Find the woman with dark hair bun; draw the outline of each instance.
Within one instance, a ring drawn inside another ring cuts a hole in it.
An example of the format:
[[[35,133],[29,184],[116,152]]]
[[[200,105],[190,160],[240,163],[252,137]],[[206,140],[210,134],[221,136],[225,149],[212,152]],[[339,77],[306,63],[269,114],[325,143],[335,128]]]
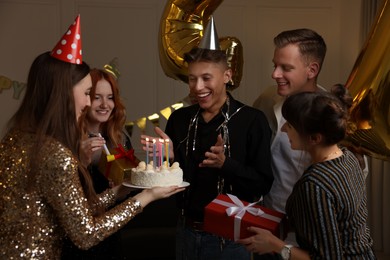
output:
[[[372,247],[373,242],[367,224],[367,203],[365,176],[355,155],[346,148],[339,145],[346,135],[349,116],[348,110],[352,104],[352,100],[346,88],[341,85],[334,85],[330,93],[322,92],[304,92],[292,95],[285,100],[282,109],[282,113],[287,122],[282,126],[282,131],[287,133],[292,149],[297,150],[305,150],[310,154],[312,162],[295,185],[286,205],[286,212],[291,226],[295,231],[299,247],[287,244],[266,230],[253,227],[248,228],[256,235],[239,241],[246,246],[248,250],[261,254],[273,252],[280,253],[283,259],[375,259]]]
[[[299,95],[293,95],[286,100],[286,104],[282,108],[282,113],[288,123],[282,130],[288,134],[288,125],[290,125],[302,136],[310,137],[311,135],[321,134],[324,145],[333,145],[337,146],[337,143],[344,139],[346,133],[349,116],[348,111],[351,105],[351,99],[345,88],[339,84],[332,87],[332,93],[324,93],[318,92],[314,93],[304,92]],[[338,147],[328,147],[328,150],[339,151]],[[298,149],[291,144],[293,149],[300,150],[307,150],[305,149]]]

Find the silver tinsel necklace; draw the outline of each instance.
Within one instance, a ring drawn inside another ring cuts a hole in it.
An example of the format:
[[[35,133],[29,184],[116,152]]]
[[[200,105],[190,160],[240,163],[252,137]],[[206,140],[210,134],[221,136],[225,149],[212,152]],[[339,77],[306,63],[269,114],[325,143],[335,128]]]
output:
[[[229,157],[231,156],[230,149],[230,142],[228,124],[231,118],[237,114],[245,105],[238,108],[231,115],[229,114],[230,108],[230,100],[228,95],[226,100],[226,104],[227,108],[225,113],[221,107],[221,113],[224,117],[224,121],[218,126],[216,130],[218,133],[222,128],[223,138],[223,142],[225,155]],[[196,147],[196,143],[198,127],[198,122],[201,109],[199,108],[195,115],[191,119],[189,124],[188,129],[187,135],[185,139],[180,142],[186,141],[186,155],[187,157],[189,152],[190,146],[190,138],[189,138],[192,128],[193,128],[192,151],[195,151]],[[219,193],[222,193],[224,184],[223,178],[220,178],[218,182],[218,189]]]
[[[230,109],[230,102],[229,95],[226,100],[226,103],[227,107],[226,112],[223,112],[223,111],[221,107],[221,113],[224,117],[224,121],[217,127],[216,131],[220,131],[221,127],[222,129],[223,135],[224,149],[226,156],[230,157],[230,141],[229,136],[228,123],[232,117],[238,113],[245,105],[242,106],[236,109],[236,111],[230,115],[229,113]],[[192,117],[189,124],[186,138],[179,143],[186,141],[186,156],[188,156],[188,153],[190,145],[189,143],[190,141],[189,135],[190,135],[192,128],[194,128],[194,130],[192,142],[192,151],[195,151],[197,135],[198,127],[198,122],[201,109],[199,108],[195,115]]]

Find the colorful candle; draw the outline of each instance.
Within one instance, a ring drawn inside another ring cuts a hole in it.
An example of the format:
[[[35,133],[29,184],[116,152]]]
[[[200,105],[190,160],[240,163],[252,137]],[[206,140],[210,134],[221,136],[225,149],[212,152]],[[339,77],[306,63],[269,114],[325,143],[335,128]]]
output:
[[[149,161],[149,138],[144,139],[146,140],[146,165],[148,165]]]
[[[164,156],[163,143],[164,140],[163,139],[159,139],[159,148],[160,162],[160,166],[163,166],[163,160]]]
[[[166,166],[169,167],[169,139],[165,139],[165,146],[166,162]]]
[[[156,168],[156,141],[157,140],[153,139],[153,166],[155,170]]]

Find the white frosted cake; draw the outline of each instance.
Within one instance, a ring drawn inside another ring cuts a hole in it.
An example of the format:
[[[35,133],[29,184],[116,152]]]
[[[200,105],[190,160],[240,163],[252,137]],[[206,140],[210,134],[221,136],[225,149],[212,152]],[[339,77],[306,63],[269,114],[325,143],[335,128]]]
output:
[[[180,167],[178,162],[173,163],[169,168],[164,165],[155,169],[152,164],[153,163],[146,165],[145,161],[141,161],[136,168],[132,169],[130,182],[134,185],[145,187],[166,186],[171,186],[178,185],[182,184],[183,180],[183,172]]]

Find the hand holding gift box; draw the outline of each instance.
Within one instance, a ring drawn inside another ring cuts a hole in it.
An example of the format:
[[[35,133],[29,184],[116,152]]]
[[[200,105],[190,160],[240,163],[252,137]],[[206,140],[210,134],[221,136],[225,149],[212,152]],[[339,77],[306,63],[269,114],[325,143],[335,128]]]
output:
[[[266,229],[270,231],[275,235],[283,239],[286,233],[284,229],[285,225],[284,224],[285,214],[256,205],[261,200],[251,203],[239,200],[236,196],[229,194],[225,195],[221,194],[205,207],[205,212],[204,231],[208,232],[236,241],[241,238],[245,238],[254,235],[246,229],[249,227],[254,226]]]

